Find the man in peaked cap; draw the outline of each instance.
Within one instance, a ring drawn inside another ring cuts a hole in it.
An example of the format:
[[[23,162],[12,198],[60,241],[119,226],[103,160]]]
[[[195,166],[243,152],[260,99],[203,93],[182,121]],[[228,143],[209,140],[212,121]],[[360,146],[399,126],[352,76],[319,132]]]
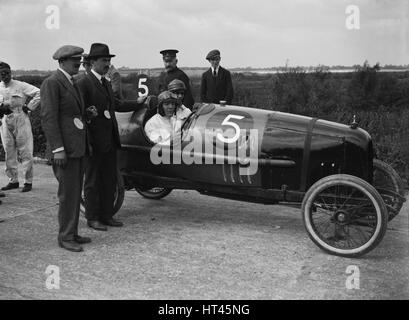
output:
[[[124,100],[115,95],[111,83],[106,76],[110,70],[111,60],[115,55],[111,54],[107,45],[102,43],[92,43],[88,57],[91,64],[91,71],[77,82],[83,97],[86,109],[95,108],[95,115],[89,119],[88,125],[93,153],[86,158],[85,167],[84,195],[85,199],[85,214],[89,228],[101,231],[107,231],[107,226],[120,227],[124,224],[113,218],[114,213],[115,193],[117,185],[117,150],[120,146],[120,139],[115,112],[124,112],[137,111],[143,107],[144,97],[136,100]]]
[[[177,66],[178,61],[176,55],[180,51],[173,49],[167,49],[159,52],[162,54],[165,68],[165,71],[160,74],[159,79],[159,88],[158,86],[159,93],[167,90],[168,85],[172,80],[177,79],[183,81],[186,87],[186,91],[183,103],[187,108],[192,109],[194,104],[194,100],[192,95],[190,81],[189,77],[181,70]]]
[[[58,242],[61,247],[70,251],[78,252],[83,251],[81,244],[92,242],[90,238],[78,236],[78,229],[79,216],[84,170],[84,157],[90,150],[86,131],[85,106],[73,76],[78,73],[81,62],[81,56],[84,50],[80,47],[69,45],[65,45],[58,49],[52,57],[59,62],[59,68],[49,77],[44,80],[41,87],[41,115],[42,127],[52,151],[52,165],[54,174],[59,183],[58,194],[59,202],[58,219],[59,225]]]
[[[1,189],[4,191],[19,188],[18,171],[18,158],[20,158],[22,163],[24,178],[24,186],[21,191],[26,193],[32,189],[33,175],[33,140],[31,124],[28,113],[36,109],[40,102],[40,89],[28,83],[12,79],[10,65],[4,62],[0,62],[0,112],[2,115],[1,137],[3,146],[5,151],[6,169],[6,174],[9,179],[9,183]]]
[[[233,97],[233,88],[232,84],[231,75],[229,71],[220,66],[220,62],[221,58],[219,50],[215,49],[210,51],[207,55],[206,58],[209,62],[211,66],[207,71],[202,74],[201,87],[201,98],[202,102],[209,103],[214,103],[218,104],[222,101],[226,101],[226,104],[231,104]]]

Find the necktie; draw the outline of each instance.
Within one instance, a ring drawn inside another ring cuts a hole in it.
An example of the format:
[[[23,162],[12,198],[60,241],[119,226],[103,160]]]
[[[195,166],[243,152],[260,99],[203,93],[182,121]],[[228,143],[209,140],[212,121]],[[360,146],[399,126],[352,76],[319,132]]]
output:
[[[104,77],[102,77],[101,80],[103,86],[108,93],[109,93],[108,84],[108,82],[106,78]]]
[[[72,77],[70,78],[73,86],[75,90],[78,95],[79,96],[80,96],[80,92],[78,87],[75,81],[74,77]]]
[[[213,70],[213,76],[216,77],[217,75],[216,70]]]

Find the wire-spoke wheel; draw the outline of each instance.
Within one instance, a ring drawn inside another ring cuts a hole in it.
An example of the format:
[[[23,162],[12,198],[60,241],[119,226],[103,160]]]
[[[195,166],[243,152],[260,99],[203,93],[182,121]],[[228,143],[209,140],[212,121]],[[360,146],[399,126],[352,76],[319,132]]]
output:
[[[165,197],[166,196],[173,190],[171,189],[159,187],[150,188],[148,189],[140,187],[135,187],[135,189],[138,193],[144,197],[149,199],[158,200]]]
[[[113,214],[116,214],[122,206],[124,199],[125,193],[125,189],[124,185],[123,178],[119,171],[118,170],[117,177],[117,183],[114,196],[114,201]],[[80,213],[85,215],[85,207],[84,192],[81,197],[80,208]]]
[[[390,221],[398,215],[405,201],[405,192],[404,185],[402,180],[396,171],[388,164],[377,159],[374,159],[373,166],[374,166],[373,181],[373,185],[381,195],[386,205],[389,215],[388,220]]]
[[[326,177],[315,183],[307,192],[302,203],[302,212],[305,228],[313,242],[326,252],[336,255],[347,257],[358,257],[370,251],[378,245],[386,232],[388,217],[388,213],[384,202],[381,196],[373,186],[358,177],[340,174]]]

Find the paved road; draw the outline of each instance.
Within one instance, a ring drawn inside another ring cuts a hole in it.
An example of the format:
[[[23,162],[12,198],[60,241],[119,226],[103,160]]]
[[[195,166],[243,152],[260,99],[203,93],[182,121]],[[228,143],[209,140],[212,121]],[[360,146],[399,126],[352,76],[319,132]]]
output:
[[[56,183],[49,166],[36,164],[34,189],[31,193],[23,194],[17,191],[9,192],[0,208],[0,218],[7,220],[0,224],[0,299],[214,299],[366,299],[389,298],[396,299],[409,298],[408,219],[409,207],[408,202],[400,215],[389,224],[387,233],[381,244],[372,252],[360,259],[345,259],[323,253],[309,239],[302,224],[299,210],[280,206],[259,205],[208,197],[189,191],[175,191],[160,201],[145,200],[133,191],[127,191],[124,204],[117,216],[126,224],[123,228],[110,228],[108,232],[98,232],[87,228],[83,217],[80,221],[80,234],[92,237],[93,243],[86,245],[84,253],[72,253],[59,248],[56,241],[57,221]],[[58,266],[60,271],[60,289],[47,289],[46,283],[47,277],[46,270],[49,265]],[[346,289],[347,275],[346,270],[351,264],[359,268],[359,289]],[[6,184],[5,176],[0,173],[0,185]]]

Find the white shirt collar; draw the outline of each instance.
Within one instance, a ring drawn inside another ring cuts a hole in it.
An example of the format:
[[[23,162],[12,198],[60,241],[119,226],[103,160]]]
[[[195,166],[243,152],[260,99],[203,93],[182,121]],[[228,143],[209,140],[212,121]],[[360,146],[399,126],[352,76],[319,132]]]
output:
[[[72,80],[72,76],[66,72],[66,71],[59,67],[58,70],[59,70],[64,74],[71,84],[73,84]]]
[[[101,82],[102,82],[102,75],[101,75],[92,69],[91,70],[91,71],[97,79]]]
[[[216,67],[218,68],[214,69],[213,67],[211,67],[212,71],[212,75],[216,69],[216,73],[217,75],[220,67],[220,65]]]

